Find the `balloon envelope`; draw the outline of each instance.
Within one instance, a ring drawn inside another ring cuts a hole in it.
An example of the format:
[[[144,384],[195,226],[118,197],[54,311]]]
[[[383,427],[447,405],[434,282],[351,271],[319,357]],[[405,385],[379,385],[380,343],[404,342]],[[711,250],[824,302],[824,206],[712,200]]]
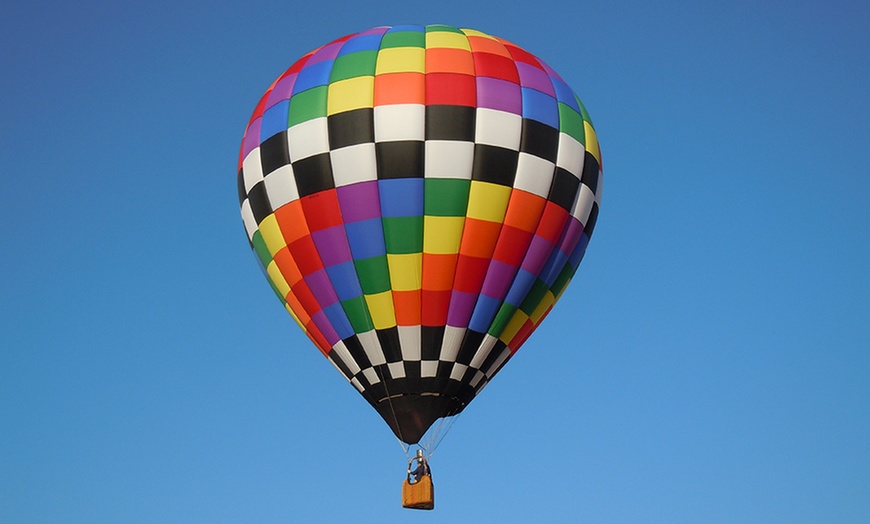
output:
[[[547,64],[512,43],[474,30],[439,25],[382,27],[344,37],[304,55],[271,85],[256,107],[244,135],[239,161],[238,186],[242,217],[249,240],[276,294],[308,337],[386,421],[400,440],[415,444],[436,419],[461,412],[533,332],[563,292],[583,256],[597,218],[602,179],[599,147],[590,118],[577,96]]]

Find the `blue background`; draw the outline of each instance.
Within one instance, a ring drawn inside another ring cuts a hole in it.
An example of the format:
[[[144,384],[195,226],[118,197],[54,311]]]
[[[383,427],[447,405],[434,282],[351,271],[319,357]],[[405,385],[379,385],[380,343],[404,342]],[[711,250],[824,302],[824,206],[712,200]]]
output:
[[[0,18],[0,170],[0,291],[0,522],[741,522],[870,522],[870,191],[867,144],[870,139],[870,9],[858,2],[526,2],[235,2],[14,2]],[[577,91],[592,116],[602,145],[605,183],[599,222],[579,273],[548,320],[456,423],[432,459],[437,495],[435,512],[415,512],[399,507],[406,456],[380,418],[303,336],[272,294],[248,249],[238,211],[235,176],[241,135],[260,95],[298,56],[337,37],[377,25],[445,23],[501,35],[546,60]]]

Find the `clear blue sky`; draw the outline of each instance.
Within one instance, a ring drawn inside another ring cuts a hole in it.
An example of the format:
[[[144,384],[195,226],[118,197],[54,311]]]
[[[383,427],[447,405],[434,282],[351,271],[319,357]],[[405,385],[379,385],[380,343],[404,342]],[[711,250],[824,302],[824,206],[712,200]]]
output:
[[[0,18],[0,166],[2,170],[0,256],[0,521],[5,522],[668,522],[870,522],[870,343],[870,9],[857,2],[621,2],[552,0],[405,2],[235,2],[14,2]],[[240,140],[253,107],[270,82],[303,53],[340,36],[377,25],[442,23],[478,29],[513,41],[549,62],[581,96],[594,120],[603,151],[605,184],[598,226],[578,275],[546,323],[458,420],[433,458],[437,510],[417,513],[399,508],[405,455],[382,420],[309,343],[271,293],[248,249],[236,204],[236,164]]]

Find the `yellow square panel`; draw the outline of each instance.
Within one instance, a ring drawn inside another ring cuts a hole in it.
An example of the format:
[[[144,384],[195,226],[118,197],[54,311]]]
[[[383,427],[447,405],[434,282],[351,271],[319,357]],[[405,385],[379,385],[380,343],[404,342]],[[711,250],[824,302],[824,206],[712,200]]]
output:
[[[424,228],[423,251],[432,254],[455,254],[459,252],[460,245],[466,217],[424,216]]]
[[[600,152],[600,147],[597,140],[597,136],[593,128],[588,122],[584,121],[584,128],[586,140],[585,148],[598,162],[600,167],[601,163]]]
[[[544,315],[550,310],[555,301],[555,298],[549,290],[544,296],[541,301],[532,313],[530,317],[531,321],[536,325],[539,324]]]
[[[471,50],[467,37],[460,33],[446,32],[428,32],[426,35],[426,48],[456,48],[460,49]]]
[[[267,266],[267,273],[269,278],[278,290],[282,297],[286,297],[290,291],[290,287],[284,278],[274,260]]]
[[[390,290],[381,293],[370,295],[364,295],[365,300],[372,318],[375,329],[388,329],[397,325],[392,296],[392,291]]]
[[[259,229],[267,248],[272,256],[273,258],[277,252],[286,246],[286,242],[282,234],[274,213],[267,216],[259,225]]]
[[[568,280],[562,287],[558,294],[554,298],[554,302],[558,301],[564,293],[567,288],[568,288],[571,281],[571,279],[568,279]]]
[[[462,28],[461,30],[465,35],[470,36],[475,36],[482,37],[494,40],[495,38],[488,34],[472,29]]]
[[[405,72],[414,72],[425,73],[425,48],[419,47],[398,47],[379,50],[376,67],[376,75],[388,73]]]
[[[471,183],[467,213],[468,217],[492,222],[503,223],[505,214],[512,190],[512,187],[474,180]]]
[[[521,310],[517,309],[512,317],[499,337],[500,340],[506,344],[512,340],[528,319],[528,316]]]
[[[421,289],[422,285],[422,253],[408,254],[391,254],[387,253],[387,258],[389,270],[391,288],[395,291],[412,291]]]
[[[296,314],[289,305],[285,304],[285,308],[289,313],[297,324],[303,331],[307,333],[307,330],[305,326]]]
[[[360,76],[332,83],[328,86],[327,111],[328,115],[339,113],[356,109],[373,107],[374,93],[374,76]]]

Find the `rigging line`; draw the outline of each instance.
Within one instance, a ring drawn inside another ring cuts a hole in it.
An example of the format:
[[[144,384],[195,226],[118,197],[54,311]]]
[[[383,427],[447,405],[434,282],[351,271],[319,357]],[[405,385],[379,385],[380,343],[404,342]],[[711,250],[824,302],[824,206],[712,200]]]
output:
[[[434,455],[435,451],[440,445],[443,441],[447,434],[452,428],[461,413],[461,412],[442,419],[442,422],[439,426],[435,436],[433,437],[438,440],[434,442],[432,448],[429,452],[429,458]],[[442,426],[446,425],[442,434],[441,432]],[[448,418],[451,420],[446,420]],[[437,434],[440,433],[440,436]]]
[[[427,459],[432,457],[437,449],[443,441],[447,434],[452,428],[461,412],[456,414],[440,418],[438,424],[435,429],[430,438],[427,439],[426,446],[420,446],[427,452]]]
[[[438,436],[441,430],[444,425],[446,417],[442,417],[438,419],[438,422],[433,431],[427,440],[425,450],[427,452],[427,456],[430,457],[433,452],[435,447],[437,446]]]

